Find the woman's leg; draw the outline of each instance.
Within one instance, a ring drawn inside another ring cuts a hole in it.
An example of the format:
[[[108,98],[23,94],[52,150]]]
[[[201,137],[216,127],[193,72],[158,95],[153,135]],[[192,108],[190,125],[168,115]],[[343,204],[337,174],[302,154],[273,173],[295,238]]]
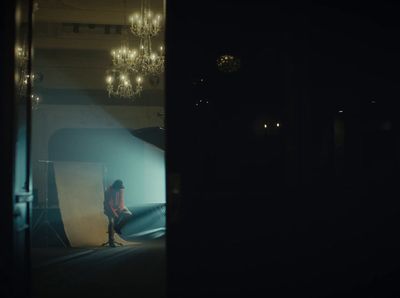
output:
[[[111,246],[115,246],[114,241],[114,218],[110,216],[108,218],[109,222],[108,227],[108,231],[109,245]]]

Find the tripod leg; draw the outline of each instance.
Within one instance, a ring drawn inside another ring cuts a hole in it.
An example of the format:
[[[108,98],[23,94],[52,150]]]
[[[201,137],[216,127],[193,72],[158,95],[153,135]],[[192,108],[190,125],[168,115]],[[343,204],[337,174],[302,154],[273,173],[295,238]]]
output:
[[[41,223],[42,219],[43,215],[44,217],[44,212],[41,212],[41,213],[35,223],[32,229],[32,233],[36,232]]]
[[[63,245],[64,247],[68,247],[67,246],[66,244],[58,234],[56,230],[48,223],[48,228],[50,228],[53,232],[57,238]]]

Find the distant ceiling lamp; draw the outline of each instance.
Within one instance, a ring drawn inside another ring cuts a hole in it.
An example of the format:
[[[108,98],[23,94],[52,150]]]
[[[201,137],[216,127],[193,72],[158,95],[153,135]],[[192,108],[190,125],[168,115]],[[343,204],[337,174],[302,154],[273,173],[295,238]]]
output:
[[[217,60],[217,64],[218,70],[224,73],[232,73],[238,71],[240,67],[240,59],[231,55],[221,55]]]
[[[16,63],[18,67],[23,67],[28,61],[28,54],[25,48],[25,47],[16,46],[15,51]]]
[[[17,69],[16,78],[17,94],[20,100],[24,102],[27,98],[31,100],[31,106],[33,110],[37,109],[40,101],[40,97],[36,94],[32,93],[29,97],[28,90],[28,85],[30,82],[31,93],[33,90],[34,82],[40,81],[44,78],[41,73],[33,74],[28,74],[28,65],[29,59],[27,51],[25,47],[21,47],[17,46],[15,56],[16,54],[16,65]]]
[[[15,80],[17,88],[17,92],[20,97],[22,97],[26,95],[29,79],[32,84],[32,80],[34,76],[30,77],[29,73],[28,72],[28,59],[29,61],[27,50],[23,47],[17,46],[15,50],[15,54],[16,66],[17,68]]]
[[[133,14],[130,18],[130,28],[132,34],[139,38],[139,52],[133,67],[135,71],[145,76],[156,76],[164,72],[165,55],[163,45],[159,46],[156,52],[152,50],[152,38],[156,36],[160,31],[162,27],[162,16],[159,14],[157,15],[152,12],[150,8],[150,0],[141,0],[141,12]]]
[[[35,94],[31,94],[32,109],[35,110],[38,108],[40,102],[40,98],[39,96]]]

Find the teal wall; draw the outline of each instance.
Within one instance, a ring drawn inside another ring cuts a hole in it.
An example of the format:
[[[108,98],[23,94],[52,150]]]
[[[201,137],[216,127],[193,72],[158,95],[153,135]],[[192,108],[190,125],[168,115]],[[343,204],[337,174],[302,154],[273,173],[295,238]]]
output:
[[[73,129],[63,129],[56,131],[50,139],[49,144],[49,156],[50,160],[59,161],[68,161],[97,162],[104,163],[107,169],[105,177],[106,186],[110,184],[116,179],[122,179],[125,185],[125,199],[127,207],[149,203],[165,203],[166,199],[166,185],[164,151],[134,136],[127,129],[97,129],[75,128]]]

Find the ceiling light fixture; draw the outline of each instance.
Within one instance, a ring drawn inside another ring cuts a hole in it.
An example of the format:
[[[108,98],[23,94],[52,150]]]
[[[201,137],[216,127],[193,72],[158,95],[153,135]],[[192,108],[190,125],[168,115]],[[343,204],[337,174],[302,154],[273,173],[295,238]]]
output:
[[[142,84],[142,76],[136,72],[134,68],[138,54],[137,50],[129,48],[129,34],[128,27],[126,23],[126,0],[124,2],[125,25],[122,28],[122,44],[119,48],[111,50],[112,64],[111,68],[106,71],[106,87],[109,97],[131,98],[133,99],[141,94],[143,89]],[[131,78],[135,78],[135,80],[132,84]]]
[[[156,15],[151,11],[150,6],[150,0],[141,0],[141,9],[140,13],[135,13],[130,17],[131,31],[134,35],[140,38],[154,37],[160,32],[162,25],[162,17],[160,14]]]
[[[155,51],[153,51],[152,44],[152,38],[156,36],[161,31],[162,25],[162,16],[159,14],[154,14],[150,8],[150,0],[142,0],[140,13],[134,13],[130,18],[130,30],[133,35],[139,38],[139,52],[134,67],[135,71],[145,76],[149,75],[152,76],[156,76],[160,74],[164,71],[165,56],[164,52],[164,48],[162,45]]]
[[[140,96],[143,89],[143,82],[147,77],[151,84],[159,82],[159,74],[163,73],[165,61],[164,47],[160,46],[157,51],[153,51],[152,46],[152,38],[160,32],[162,25],[162,16],[154,14],[150,9],[150,0],[142,0],[140,13],[136,13],[130,17],[130,32],[135,36],[139,38],[139,50],[129,48],[129,28],[126,24],[126,14],[122,33],[124,36],[122,46],[111,51],[112,61],[112,67],[106,73],[106,84],[109,97],[134,98]],[[126,0],[124,2],[124,12],[126,12]],[[135,80],[133,83],[131,79]]]
[[[37,109],[40,100],[39,96],[33,93],[29,96],[27,93],[28,89],[28,84],[30,84],[31,92],[33,91],[34,82],[42,79],[42,74],[29,74],[27,69],[29,60],[28,54],[25,46],[21,47],[17,46],[15,50],[16,52],[16,61],[17,71],[16,80],[17,90],[17,94],[20,100],[24,101],[30,98],[31,102],[31,106],[33,110]]]
[[[224,73],[232,73],[238,71],[240,67],[240,59],[234,56],[230,55],[221,55],[217,60],[217,64],[218,70]]]

